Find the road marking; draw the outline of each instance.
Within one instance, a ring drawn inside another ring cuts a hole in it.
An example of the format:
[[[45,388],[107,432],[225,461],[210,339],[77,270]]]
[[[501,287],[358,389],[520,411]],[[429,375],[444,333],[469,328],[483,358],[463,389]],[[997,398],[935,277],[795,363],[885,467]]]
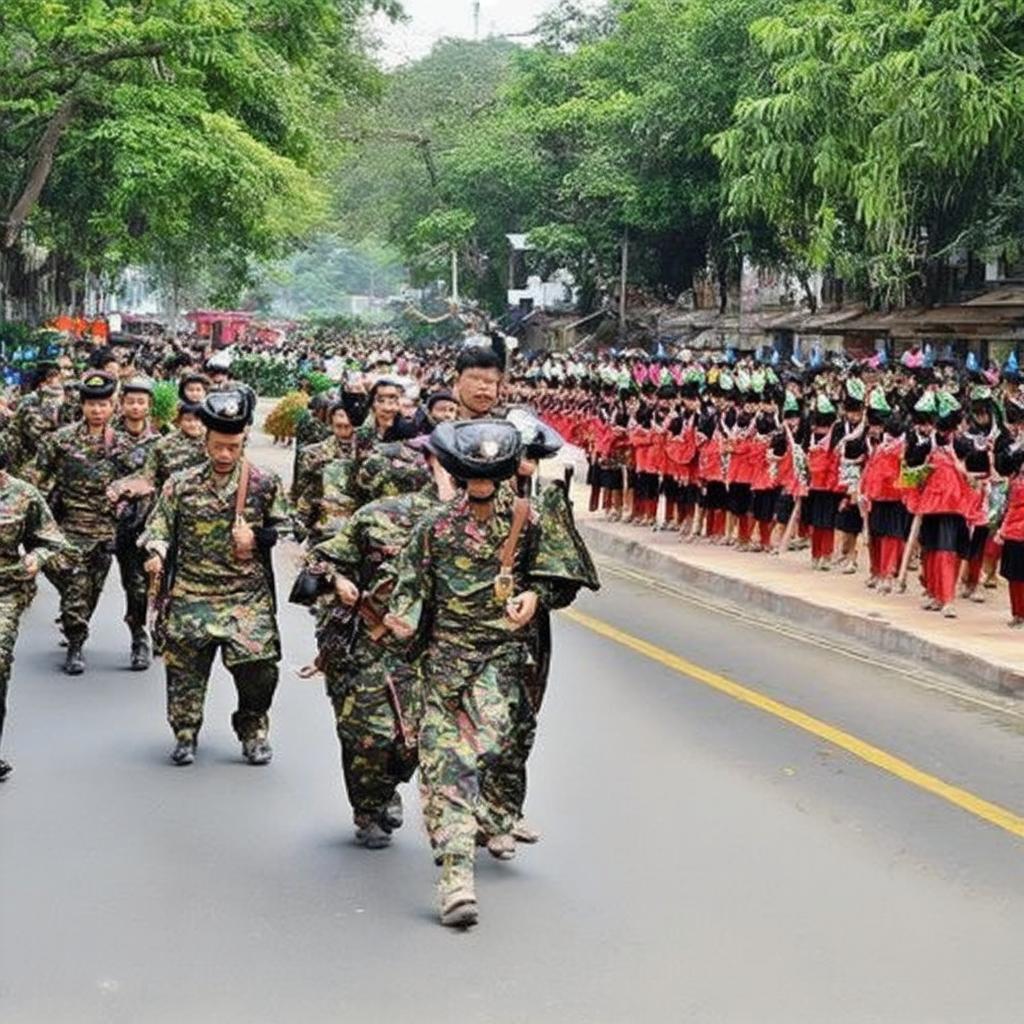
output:
[[[1024,839],[1024,817],[919,769],[904,760],[798,709],[785,704],[593,617],[574,609],[566,609],[561,613],[571,621],[679,673],[786,722],[842,749],[866,762],[940,798],[983,820]]]

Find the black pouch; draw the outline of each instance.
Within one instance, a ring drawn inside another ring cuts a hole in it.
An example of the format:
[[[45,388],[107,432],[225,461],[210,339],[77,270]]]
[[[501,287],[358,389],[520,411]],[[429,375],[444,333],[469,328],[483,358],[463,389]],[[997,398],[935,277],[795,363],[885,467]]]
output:
[[[289,602],[306,607],[312,606],[320,595],[331,592],[333,584],[331,578],[327,573],[307,568],[303,568],[299,573],[294,583],[289,596]]]

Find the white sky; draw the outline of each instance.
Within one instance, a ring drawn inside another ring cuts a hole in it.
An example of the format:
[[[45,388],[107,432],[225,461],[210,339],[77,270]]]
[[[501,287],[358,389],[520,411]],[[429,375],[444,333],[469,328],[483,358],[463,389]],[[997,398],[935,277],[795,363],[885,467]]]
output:
[[[473,0],[401,0],[410,21],[392,26],[384,19],[379,19],[377,24],[383,43],[382,58],[389,67],[423,57],[438,39],[446,37],[473,38]],[[480,0],[480,36],[527,32],[533,27],[539,14],[553,4],[554,0]]]

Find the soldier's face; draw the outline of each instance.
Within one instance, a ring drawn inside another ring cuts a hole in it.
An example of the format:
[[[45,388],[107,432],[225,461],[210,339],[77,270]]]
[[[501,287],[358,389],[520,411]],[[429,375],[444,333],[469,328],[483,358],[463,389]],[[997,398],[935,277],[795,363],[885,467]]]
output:
[[[378,423],[390,425],[394,421],[399,411],[401,393],[397,387],[380,386],[374,394],[373,405],[374,414]]]
[[[454,401],[446,400],[442,400],[434,403],[431,408],[430,415],[431,419],[435,422],[454,421],[457,415],[458,407]]]
[[[121,403],[123,416],[126,420],[138,422],[147,418],[150,411],[151,399],[149,395],[143,393],[131,392],[123,396]]]
[[[501,372],[496,368],[473,367],[465,370],[459,375],[456,384],[456,392],[461,403],[474,415],[483,416],[490,412],[497,401],[501,378]]]
[[[203,432],[204,428],[201,420],[195,415],[190,413],[188,414],[182,414],[179,418],[178,426],[180,431],[187,436],[191,438],[198,438]]]
[[[207,452],[216,473],[224,475],[231,473],[241,458],[245,442],[245,434],[225,434],[212,431],[208,431],[207,438]]]
[[[470,497],[479,501],[485,501],[493,497],[496,491],[496,486],[494,482],[489,480],[469,480],[467,483],[467,492]]]
[[[342,409],[338,409],[333,415],[331,421],[331,425],[334,436],[340,440],[346,440],[352,436],[354,429],[347,413]]]
[[[82,410],[83,418],[88,426],[93,428],[105,426],[111,418],[114,406],[112,399],[87,399],[82,402]]]
[[[186,401],[193,404],[202,402],[206,394],[206,387],[200,382],[190,382],[183,390],[184,397]]]

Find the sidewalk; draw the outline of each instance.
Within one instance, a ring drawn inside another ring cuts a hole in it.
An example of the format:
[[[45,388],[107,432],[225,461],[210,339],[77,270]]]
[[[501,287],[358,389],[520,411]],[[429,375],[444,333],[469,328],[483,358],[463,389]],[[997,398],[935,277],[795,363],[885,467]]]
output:
[[[777,556],[738,552],[734,548],[682,541],[677,533],[604,521],[603,515],[587,513],[587,496],[583,487],[573,487],[579,527],[593,553],[612,558],[650,576],[703,591],[710,596],[770,614],[817,635],[838,635],[880,651],[919,661],[936,671],[1005,695],[1024,696],[1024,632],[1008,629],[1009,609],[1005,582],[1001,580],[999,590],[984,590],[986,604],[957,600],[958,619],[950,620],[921,609],[917,579],[909,578],[907,593],[884,596],[866,588],[863,566],[857,575],[811,572],[808,551],[792,552]]]

